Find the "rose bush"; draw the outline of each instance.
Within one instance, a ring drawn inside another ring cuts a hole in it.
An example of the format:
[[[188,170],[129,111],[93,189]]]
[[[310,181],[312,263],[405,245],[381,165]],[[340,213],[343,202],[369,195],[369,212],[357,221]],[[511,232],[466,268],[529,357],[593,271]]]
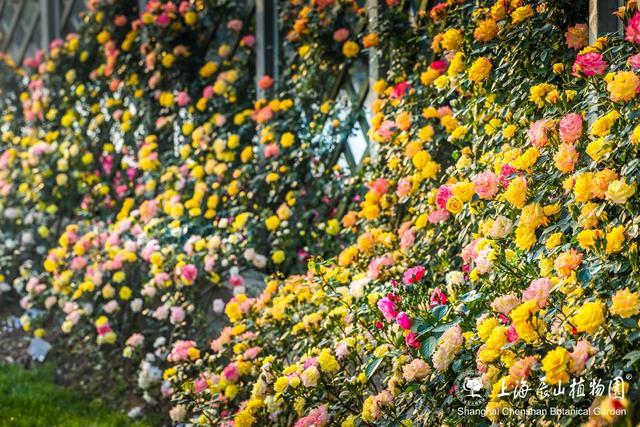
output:
[[[407,1],[389,1],[375,11],[343,0],[291,1],[281,6],[279,24],[283,38],[279,78],[262,76],[254,93],[254,25],[241,2],[217,3],[151,0],[141,12],[126,1],[91,2],[79,32],[25,63],[26,72],[4,61],[21,103],[3,102],[1,185],[2,232],[7,234],[1,262],[11,266],[6,277],[29,310],[22,325],[42,336],[41,322],[61,329],[63,342],[111,366],[139,366],[137,382],[150,402],[162,395],[174,401],[169,416],[176,422],[218,425],[413,425],[547,422],[561,424],[584,422],[593,426],[636,422],[639,332],[637,175],[640,14],[633,1],[616,12],[625,31],[588,42],[587,2],[502,0],[482,2],[447,1],[416,10]],[[355,122],[368,133],[374,149],[354,171],[338,162]],[[370,116],[362,115],[353,83],[364,80],[363,62],[380,63],[380,79],[371,82]],[[230,290],[226,304],[218,299],[219,284]],[[216,314],[223,311],[230,324],[222,328]],[[551,413],[549,407],[584,411]]]

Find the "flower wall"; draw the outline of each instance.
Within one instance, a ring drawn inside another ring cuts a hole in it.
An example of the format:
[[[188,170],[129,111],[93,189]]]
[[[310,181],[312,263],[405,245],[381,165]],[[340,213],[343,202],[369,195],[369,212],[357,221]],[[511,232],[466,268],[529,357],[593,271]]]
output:
[[[617,12],[625,31],[588,42],[587,2],[505,0],[440,2],[417,14],[409,3],[390,0],[380,6],[374,27],[365,8],[352,1],[293,1],[283,3],[279,20],[283,37],[281,79],[259,81],[269,99],[257,99],[253,89],[252,23],[242,5],[152,1],[141,15],[124,2],[93,3],[80,33],[54,45],[47,56],[29,62],[20,104],[3,103],[2,219],[18,244],[3,249],[24,308],[41,315],[24,316],[24,328],[43,334],[36,323],[46,321],[63,331],[57,339],[114,366],[139,366],[137,380],[148,400],[171,399],[171,420],[216,425],[480,425],[537,422],[600,425],[637,422],[639,351],[637,151],[640,134],[636,111],[640,89],[640,15],[633,1]],[[383,77],[375,83],[369,134],[375,153],[363,163],[361,178],[332,165],[354,104],[334,99],[326,84],[348,75],[354,63],[378,55]],[[263,291],[252,291],[243,282],[257,271],[267,275]],[[235,291],[229,302],[211,304],[221,282]],[[223,311],[230,324],[217,332],[213,313]]]

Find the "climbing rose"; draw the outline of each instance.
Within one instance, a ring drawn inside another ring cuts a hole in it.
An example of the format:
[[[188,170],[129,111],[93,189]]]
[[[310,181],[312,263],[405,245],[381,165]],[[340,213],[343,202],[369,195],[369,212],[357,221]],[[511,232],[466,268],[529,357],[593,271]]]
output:
[[[588,77],[604,74],[608,66],[607,62],[604,61],[601,54],[594,52],[587,53],[578,55],[572,69],[573,76],[579,76],[581,73]]]
[[[569,143],[573,143],[579,139],[582,135],[583,131],[583,123],[582,116],[576,113],[572,113],[563,117],[560,122],[559,129],[560,138],[562,142]]]
[[[531,144],[536,147],[540,148],[545,146],[548,142],[548,137],[547,132],[549,129],[549,121],[545,119],[541,119],[531,124],[531,125],[528,131],[528,137]]]
[[[395,303],[388,298],[389,297],[384,297],[377,302],[377,306],[382,313],[386,320],[390,322],[396,319],[397,314]]]
[[[446,206],[449,199],[453,194],[451,189],[450,187],[446,185],[442,185],[441,188],[440,186],[436,195],[436,202],[437,206],[441,209],[446,209]]]
[[[634,43],[640,43],[640,12],[636,12],[636,13],[630,20],[626,28],[625,33],[625,40]]]
[[[401,328],[405,330],[407,330],[411,328],[412,321],[406,312],[400,312],[396,317],[396,321]]]
[[[565,34],[566,43],[568,47],[577,50],[581,49],[588,44],[588,28],[586,24],[579,24],[568,28]]]
[[[498,186],[499,182],[497,177],[492,171],[488,170],[479,174],[474,178],[473,183],[474,183],[476,192],[481,199],[492,199],[498,191]]]
[[[406,285],[414,284],[416,282],[420,281],[423,277],[425,273],[425,268],[422,266],[416,266],[406,270],[403,277],[403,283]]]

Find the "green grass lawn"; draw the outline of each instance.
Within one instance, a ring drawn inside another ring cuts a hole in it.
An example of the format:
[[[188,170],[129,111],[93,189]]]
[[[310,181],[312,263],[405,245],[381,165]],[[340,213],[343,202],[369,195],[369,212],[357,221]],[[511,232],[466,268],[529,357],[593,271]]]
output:
[[[102,402],[83,395],[77,391],[54,384],[54,373],[53,366],[49,365],[40,366],[32,370],[26,370],[18,366],[6,365],[0,365],[0,426],[25,427],[76,427],[129,426],[142,427],[152,425],[141,421],[134,422],[125,413],[119,412],[105,406]]]

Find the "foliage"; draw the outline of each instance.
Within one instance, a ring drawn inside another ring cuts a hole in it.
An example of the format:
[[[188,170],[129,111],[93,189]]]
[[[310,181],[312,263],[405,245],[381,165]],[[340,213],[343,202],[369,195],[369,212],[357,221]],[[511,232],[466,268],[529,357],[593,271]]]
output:
[[[22,99],[24,123],[6,119],[3,128],[3,225],[21,243],[26,233],[47,252],[42,264],[23,261],[26,242],[5,250],[24,308],[41,308],[62,327],[67,345],[90,352],[96,359],[120,357],[140,367],[137,381],[148,401],[171,397],[171,419],[216,425],[414,425],[548,422],[556,425],[583,422],[596,426],[637,421],[638,336],[637,181],[640,14],[633,2],[618,11],[625,34],[603,37],[588,45],[586,2],[501,0],[481,2],[447,1],[416,11],[410,2],[390,0],[376,13],[347,0],[295,0],[283,5],[279,21],[284,38],[280,81],[266,76],[257,83],[265,97],[256,100],[250,69],[253,63],[252,24],[241,3],[150,1],[141,15],[127,2],[92,3],[79,35],[54,43],[47,56],[36,60]],[[336,163],[354,122],[366,129],[376,148],[351,175]],[[376,60],[383,64],[380,80],[371,83],[370,118],[360,111],[361,98],[349,86],[362,79],[361,63]],[[232,286],[234,296],[225,305],[215,300],[214,312],[224,311],[231,324],[210,341],[214,284]],[[579,384],[589,391],[618,377],[614,396],[574,395]],[[245,288],[245,278],[257,271],[267,276],[262,293]],[[471,386],[478,393],[471,413],[466,394]],[[37,318],[23,317],[24,329],[35,329]],[[565,393],[536,394],[559,386],[565,384]],[[549,407],[584,411],[551,414]]]

